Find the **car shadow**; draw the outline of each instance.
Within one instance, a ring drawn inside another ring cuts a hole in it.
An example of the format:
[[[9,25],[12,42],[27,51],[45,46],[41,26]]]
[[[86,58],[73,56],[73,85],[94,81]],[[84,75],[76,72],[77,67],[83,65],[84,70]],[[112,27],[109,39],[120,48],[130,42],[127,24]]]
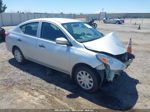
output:
[[[46,67],[40,65],[32,62],[28,62],[28,63],[24,65],[20,65],[14,60],[16,59],[10,59],[9,62],[11,65],[19,69],[32,75],[40,78],[61,88],[62,88],[71,92],[72,93],[66,96],[66,97],[71,99],[79,97],[79,96],[86,99],[91,102],[103,107],[115,110],[128,110],[132,108],[136,103],[138,99],[138,93],[136,87],[136,85],[140,82],[136,79],[132,78],[129,76],[124,72],[118,79],[111,83],[107,83],[101,87],[103,88],[97,92],[93,93],[88,93],[79,88],[76,84],[75,85],[68,75],[58,72],[57,71],[53,72],[49,75],[46,74]]]

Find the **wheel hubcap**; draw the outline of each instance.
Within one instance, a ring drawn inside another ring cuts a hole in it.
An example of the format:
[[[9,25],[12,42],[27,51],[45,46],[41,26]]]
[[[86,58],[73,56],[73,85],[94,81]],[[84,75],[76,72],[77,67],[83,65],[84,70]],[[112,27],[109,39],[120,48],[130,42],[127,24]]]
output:
[[[19,50],[15,50],[14,55],[14,56],[17,61],[18,62],[22,62],[22,56]]]
[[[80,71],[79,73],[78,71],[77,77],[77,81],[80,86],[84,89],[89,90],[93,88],[93,79],[89,73],[85,71]]]

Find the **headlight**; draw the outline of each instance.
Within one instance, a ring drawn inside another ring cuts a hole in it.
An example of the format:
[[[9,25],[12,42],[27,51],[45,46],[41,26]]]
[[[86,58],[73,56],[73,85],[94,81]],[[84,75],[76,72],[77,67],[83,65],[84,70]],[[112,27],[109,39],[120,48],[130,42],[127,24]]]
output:
[[[102,54],[98,54],[97,56],[98,60],[99,60],[106,64],[111,63],[113,63],[113,59],[109,56]]]
[[[102,57],[100,57],[100,60],[105,63],[108,63],[109,60]]]
[[[97,59],[105,64],[109,65],[109,66],[111,70],[124,70],[126,68],[125,64],[124,64],[120,61],[119,60],[112,57],[108,56],[104,54],[99,54],[101,53],[97,54]]]

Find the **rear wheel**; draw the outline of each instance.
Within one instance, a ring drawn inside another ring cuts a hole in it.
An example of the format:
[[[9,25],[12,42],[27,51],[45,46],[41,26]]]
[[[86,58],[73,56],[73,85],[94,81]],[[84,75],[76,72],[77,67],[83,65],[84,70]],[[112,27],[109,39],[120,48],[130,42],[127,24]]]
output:
[[[25,61],[25,59],[20,49],[18,48],[14,48],[13,53],[15,59],[18,63],[23,64]]]
[[[99,89],[99,87],[101,83],[101,79],[98,75],[94,70],[90,68],[85,66],[80,66],[82,67],[79,67],[75,70],[74,77],[77,84],[84,90],[90,92],[94,92]]]

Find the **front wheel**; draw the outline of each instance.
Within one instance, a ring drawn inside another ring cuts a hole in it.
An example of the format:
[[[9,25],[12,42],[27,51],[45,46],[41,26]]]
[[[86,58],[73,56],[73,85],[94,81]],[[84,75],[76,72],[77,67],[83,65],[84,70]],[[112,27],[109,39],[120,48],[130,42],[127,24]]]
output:
[[[75,77],[74,77],[77,84],[84,90],[90,92],[96,92],[94,91],[98,90],[102,80],[101,79],[95,71],[89,67],[83,66],[82,67],[78,67],[75,71]]]

